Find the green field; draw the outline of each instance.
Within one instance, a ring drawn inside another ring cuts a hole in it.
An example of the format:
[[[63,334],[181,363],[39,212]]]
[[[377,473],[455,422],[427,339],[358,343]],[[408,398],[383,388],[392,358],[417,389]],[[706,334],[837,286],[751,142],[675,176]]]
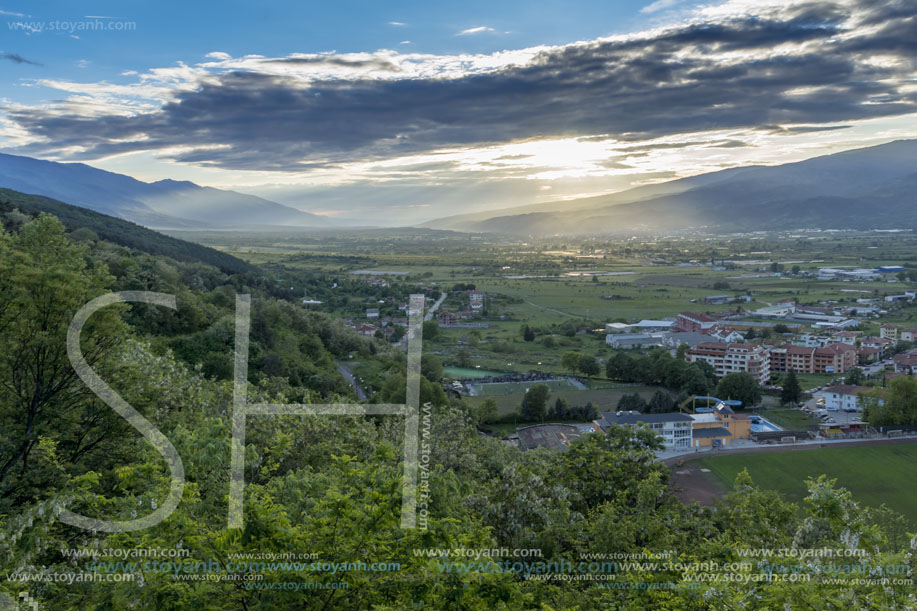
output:
[[[917,443],[902,443],[838,448],[729,455],[701,459],[697,465],[708,469],[727,489],[731,490],[736,476],[745,467],[754,481],[760,488],[777,490],[791,501],[800,502],[806,495],[805,479],[823,474],[837,479],[837,485],[849,489],[857,501],[868,506],[877,507],[883,503],[904,515],[913,524],[917,524],[917,489],[914,485],[915,464],[917,464]]]
[[[804,430],[813,425],[818,424],[819,421],[798,409],[772,408],[760,410],[754,413],[767,419],[781,427],[788,430]]]

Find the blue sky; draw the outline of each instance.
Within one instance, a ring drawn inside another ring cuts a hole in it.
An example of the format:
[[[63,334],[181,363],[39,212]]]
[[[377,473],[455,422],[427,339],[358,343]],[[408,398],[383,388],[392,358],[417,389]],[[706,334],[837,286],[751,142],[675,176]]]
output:
[[[395,224],[418,222],[449,214],[590,196],[663,180],[752,163],[778,163],[917,135],[917,8],[907,0],[868,1],[730,0],[700,4],[673,0],[650,2],[317,2],[129,3],[123,2],[7,4],[0,0],[0,151],[63,161],[80,161],[147,180],[173,178],[244,191],[343,220]]]

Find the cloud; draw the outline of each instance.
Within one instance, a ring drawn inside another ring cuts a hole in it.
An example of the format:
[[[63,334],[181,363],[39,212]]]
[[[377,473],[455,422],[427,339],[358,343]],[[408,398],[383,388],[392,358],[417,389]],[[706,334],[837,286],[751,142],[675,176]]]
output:
[[[227,53],[223,52],[211,52],[207,54],[206,53],[205,57],[223,61],[224,60],[230,60],[232,56]]]
[[[667,148],[704,143],[689,135],[723,129],[767,133],[842,129],[849,122],[917,113],[917,91],[912,84],[917,61],[917,37],[912,30],[917,10],[904,2],[862,7],[839,3],[815,2],[771,7],[762,12],[703,19],[646,32],[504,56],[434,58],[412,55],[295,55],[284,58],[255,57],[212,65],[166,69],[141,83],[162,101],[152,110],[117,101],[115,85],[54,84],[76,96],[68,104],[7,108],[6,115],[33,142],[20,151],[26,154],[72,152],[71,159],[91,159],[138,151],[153,151],[169,159],[213,167],[293,172],[361,160],[378,160],[445,149],[493,146],[517,141],[560,138],[620,141],[636,152],[645,140],[671,136],[683,144],[648,145]],[[344,69],[330,78],[286,72],[296,66],[327,66]],[[713,147],[738,147],[743,141],[719,140]],[[432,76],[420,75],[416,66],[428,62]]]
[[[670,8],[683,0],[656,0],[656,1],[642,8],[640,12],[644,14],[651,14]]]
[[[460,36],[471,35],[482,33],[495,31],[494,28],[486,26],[477,26],[479,27],[474,27],[463,30],[457,33],[456,36]]]
[[[404,45],[411,44],[412,41],[408,40],[404,40],[399,42],[400,45]]]
[[[20,55],[12,53],[0,53],[0,59],[8,60],[18,64],[26,64],[38,66],[42,66],[42,64],[37,62],[31,61],[24,58]]]
[[[389,21],[388,24],[389,25],[397,27],[403,27],[407,25],[406,23],[397,21]]]
[[[8,11],[0,9],[0,15],[18,17],[22,18],[27,16],[25,14],[17,12]]]

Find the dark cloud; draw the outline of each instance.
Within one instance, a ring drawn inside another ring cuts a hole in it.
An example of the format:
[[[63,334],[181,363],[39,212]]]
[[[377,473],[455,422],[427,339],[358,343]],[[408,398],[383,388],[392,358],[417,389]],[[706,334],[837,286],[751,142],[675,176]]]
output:
[[[20,55],[12,53],[0,53],[0,59],[8,60],[18,64],[26,64],[38,66],[42,65],[40,63],[28,60],[24,58]]]
[[[266,60],[262,63],[266,64],[297,65],[319,65],[339,67],[359,69],[360,68],[369,68],[391,72],[400,72],[401,68],[390,61],[379,58],[375,58],[364,60],[352,60],[338,57],[328,56],[296,56],[286,58]]]
[[[912,35],[917,5],[910,3],[866,4],[850,16],[842,6],[824,2],[799,4],[769,18],[755,17],[684,26],[647,37],[575,45],[538,55],[530,64],[455,79],[337,80],[303,84],[285,77],[254,72],[230,72],[204,80],[196,89],[183,92],[157,112],[128,117],[89,118],[40,109],[19,109],[8,113],[21,127],[54,143],[55,151],[71,146],[88,147],[83,159],[129,151],[191,145],[193,152],[176,156],[179,160],[229,168],[300,170],[307,164],[322,164],[427,151],[442,147],[495,144],[518,140],[549,137],[613,138],[636,143],[644,139],[720,129],[781,129],[784,125],[807,124],[816,129],[839,129],[838,123],[917,112],[917,94],[900,86],[915,74],[908,55],[917,37]],[[896,53],[905,63],[885,65],[869,62],[871,48]],[[799,51],[774,54],[764,53],[782,43],[799,43]],[[866,20],[874,30],[857,36],[857,26]],[[730,58],[739,50],[751,57],[742,63]],[[317,59],[296,57],[281,61]]]

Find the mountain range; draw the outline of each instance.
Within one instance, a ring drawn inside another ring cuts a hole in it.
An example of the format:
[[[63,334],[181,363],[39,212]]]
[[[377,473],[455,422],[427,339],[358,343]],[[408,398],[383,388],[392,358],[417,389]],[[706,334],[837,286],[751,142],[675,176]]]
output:
[[[670,232],[684,230],[704,230],[712,232],[739,232],[763,230],[826,229],[917,229],[917,140],[901,140],[873,147],[857,149],[777,166],[752,166],[733,168],[596,197],[447,217],[425,223],[422,227],[469,232],[490,232],[525,235],[554,235]]]
[[[304,212],[258,197],[231,191],[199,186],[192,182],[168,180],[147,183],[128,176],[98,169],[82,163],[61,163],[0,153],[0,186],[20,192],[44,196],[130,221],[153,229],[252,229],[283,226],[322,227],[330,224],[325,217]]]

